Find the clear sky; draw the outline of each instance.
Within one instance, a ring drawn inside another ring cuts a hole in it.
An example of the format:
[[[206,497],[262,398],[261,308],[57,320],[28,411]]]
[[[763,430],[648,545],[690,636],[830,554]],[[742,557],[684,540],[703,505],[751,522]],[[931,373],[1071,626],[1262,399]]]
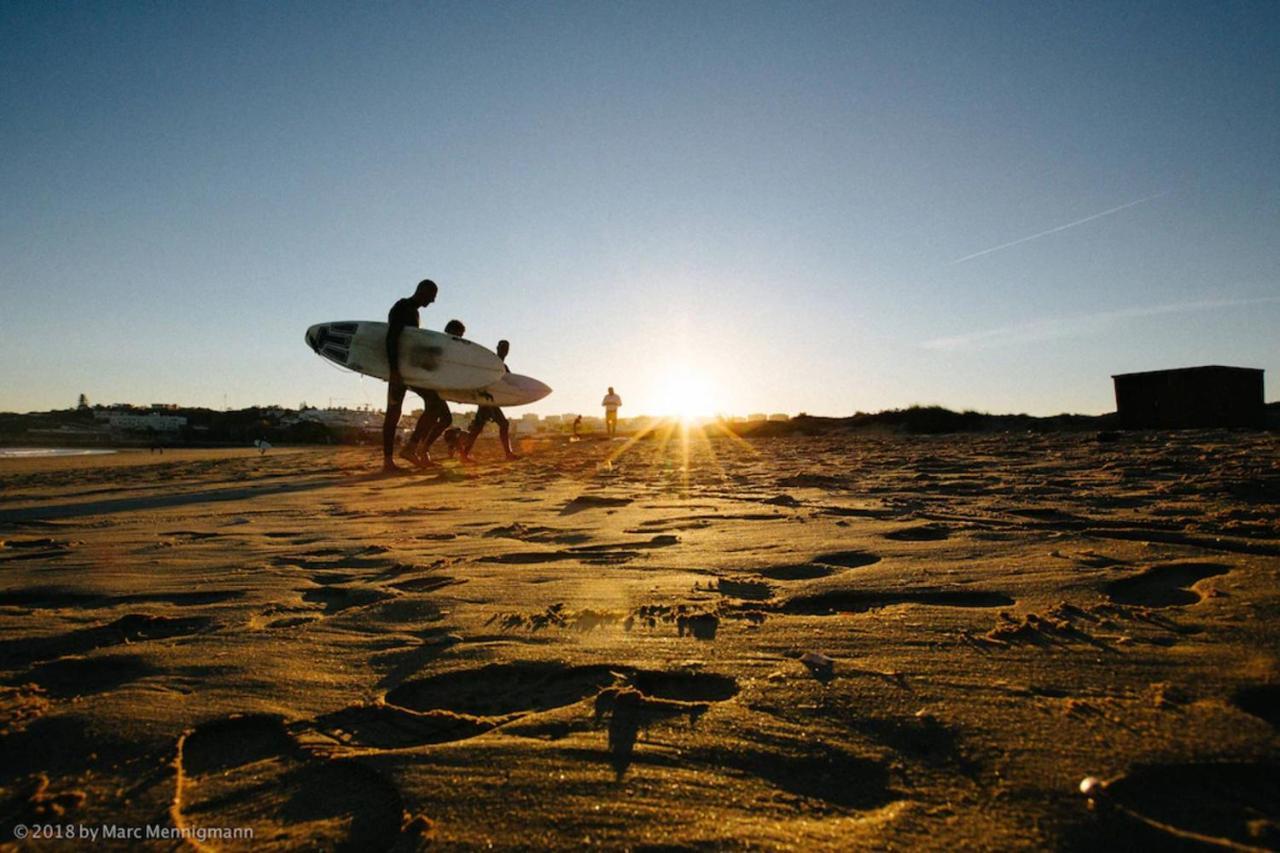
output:
[[[1210,363],[1266,368],[1270,400],[1280,376],[1280,2],[815,2],[525,3],[6,2],[0,7],[0,410],[67,408],[82,391],[94,402],[382,405],[385,385],[331,367],[304,345],[303,330],[320,320],[379,319],[424,276],[442,288],[423,325],[463,318],[476,341],[512,340],[511,366],[557,389],[535,412],[596,411],[607,384],[618,387],[626,414],[661,413],[690,396],[710,410],[845,414],[924,402],[1001,412],[1102,412],[1113,408],[1110,373]]]

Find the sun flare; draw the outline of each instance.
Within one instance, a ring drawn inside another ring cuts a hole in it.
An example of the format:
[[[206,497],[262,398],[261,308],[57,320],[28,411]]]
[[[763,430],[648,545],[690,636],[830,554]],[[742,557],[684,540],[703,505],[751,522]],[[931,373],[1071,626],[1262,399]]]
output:
[[[688,422],[712,415],[713,409],[712,386],[705,376],[684,367],[678,367],[669,372],[661,386],[663,414]]]

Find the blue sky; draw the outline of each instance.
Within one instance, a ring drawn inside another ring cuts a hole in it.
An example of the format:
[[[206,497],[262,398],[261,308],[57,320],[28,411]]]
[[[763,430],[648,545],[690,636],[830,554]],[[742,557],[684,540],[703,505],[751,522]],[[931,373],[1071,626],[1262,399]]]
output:
[[[596,411],[606,385],[616,385],[630,413],[667,411],[676,397],[703,400],[707,410],[840,414],[920,403],[1039,414],[1112,409],[1111,373],[1208,363],[1266,368],[1273,400],[1280,353],[1280,3],[573,3],[561,4],[91,3],[13,2],[0,5],[0,339],[0,411],[67,407],[82,391],[96,402],[381,404],[385,386],[329,367],[302,343],[307,325],[330,319],[378,319],[423,276],[442,285],[423,325],[461,317],[479,342],[512,339],[511,366],[556,388],[536,412]]]

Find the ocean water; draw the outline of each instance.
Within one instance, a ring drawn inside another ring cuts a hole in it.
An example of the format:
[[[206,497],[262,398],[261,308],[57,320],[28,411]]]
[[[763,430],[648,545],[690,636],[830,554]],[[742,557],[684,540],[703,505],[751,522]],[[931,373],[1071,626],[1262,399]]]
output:
[[[10,448],[0,448],[0,459],[53,457],[62,456],[81,456],[111,454],[118,452],[113,449],[65,448],[32,448],[12,447]]]

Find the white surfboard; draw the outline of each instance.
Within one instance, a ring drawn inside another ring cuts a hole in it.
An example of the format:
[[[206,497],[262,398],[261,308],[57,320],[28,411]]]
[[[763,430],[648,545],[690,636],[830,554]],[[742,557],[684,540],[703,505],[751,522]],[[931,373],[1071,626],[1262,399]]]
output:
[[[471,341],[431,330],[405,327],[399,339],[399,368],[406,385],[428,389],[480,389],[499,381],[505,374],[505,365],[495,353]],[[333,363],[362,374],[385,380],[390,374],[386,351],[387,323],[371,321],[336,321],[313,325],[307,330],[305,340],[312,350]]]
[[[547,396],[552,390],[549,386],[531,377],[512,373],[507,373],[497,382],[480,389],[454,389],[438,390],[439,394],[443,399],[454,402],[484,406],[512,407],[529,404]]]

